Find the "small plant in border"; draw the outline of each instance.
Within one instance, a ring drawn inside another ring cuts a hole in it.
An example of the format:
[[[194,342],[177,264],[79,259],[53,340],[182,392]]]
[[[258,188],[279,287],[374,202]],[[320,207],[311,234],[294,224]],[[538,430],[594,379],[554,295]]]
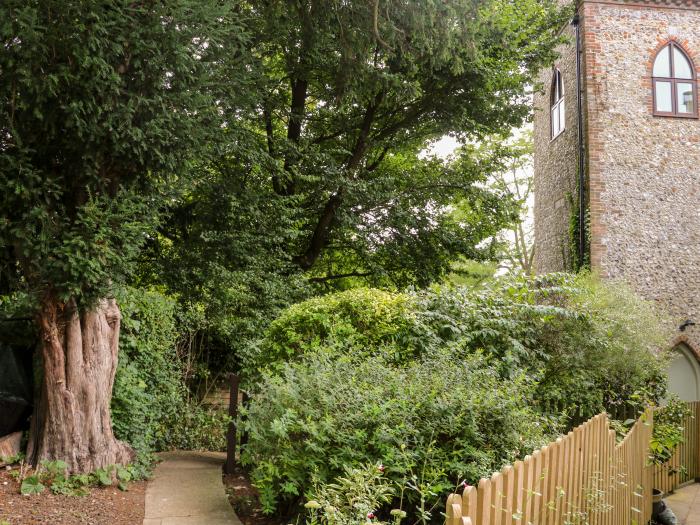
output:
[[[33,474],[28,475],[22,463],[16,477],[20,484],[20,493],[24,495],[40,494],[48,487],[53,494],[60,494],[68,496],[84,496],[89,493],[88,489],[92,486],[99,486],[104,487],[113,485],[115,479],[120,490],[128,491],[128,482],[144,478],[142,469],[135,465],[111,465],[107,467],[95,470],[93,473],[87,474],[66,475],[67,464],[62,461],[48,461],[44,460]]]

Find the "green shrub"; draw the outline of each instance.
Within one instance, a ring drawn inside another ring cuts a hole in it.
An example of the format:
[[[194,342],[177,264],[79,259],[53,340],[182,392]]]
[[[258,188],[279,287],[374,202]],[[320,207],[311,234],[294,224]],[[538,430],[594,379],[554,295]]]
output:
[[[243,462],[252,466],[252,478],[259,491],[265,511],[271,513],[281,504],[294,506],[314,486],[332,482],[347,467],[380,462],[385,466],[385,476],[404,489],[404,498],[415,515],[420,507],[427,512],[463,479],[473,481],[547,441],[555,423],[530,408],[534,384],[523,376],[515,376],[506,382],[502,381],[494,365],[484,356],[477,353],[454,359],[455,349],[446,349],[400,368],[382,357],[356,358],[334,358],[322,352],[311,353],[297,362],[286,364],[280,374],[266,374],[248,409],[247,426],[250,440],[243,452]]]
[[[666,354],[660,351],[671,339],[664,327],[665,319],[652,303],[641,299],[621,283],[602,282],[590,275],[553,274],[537,278],[523,277],[496,281],[484,289],[475,292],[468,289],[446,289],[415,294],[416,324],[412,331],[425,353],[450,341],[469,351],[481,350],[498,359],[501,374],[505,379],[524,370],[538,382],[535,397],[543,411],[568,413],[573,423],[584,420],[604,410],[615,414],[626,411],[628,402],[642,390],[655,402],[663,397],[666,385]]]
[[[314,298],[289,307],[269,326],[262,341],[244,356],[244,368],[249,376],[256,376],[257,372],[312,351],[332,351],[340,344],[342,353],[367,354],[379,347],[393,346],[401,335],[412,326],[410,298],[406,295],[373,289],[360,288]],[[404,353],[411,352],[403,344]]]
[[[190,402],[186,406],[182,413],[167,422],[163,429],[163,438],[170,448],[190,450],[226,451],[226,435],[230,418],[225,410],[210,410],[198,404]]]
[[[553,274],[537,278],[522,277],[497,280],[477,290],[462,287],[435,289],[405,294],[399,294],[363,289],[320,297],[291,307],[270,326],[251,359],[259,369],[275,370],[283,362],[309,352],[323,352],[333,356],[383,356],[399,365],[451,345],[459,359],[466,353],[481,351],[497,359],[499,371],[504,380],[524,370],[538,382],[535,399],[544,412],[566,412],[572,422],[578,422],[604,410],[617,414],[626,410],[628,400],[643,389],[655,400],[662,398],[665,388],[665,357],[659,350],[670,340],[664,328],[664,319],[652,303],[642,300],[623,285],[600,281],[589,275]]]
[[[396,487],[383,476],[384,466],[366,463],[359,468],[345,467],[342,475],[336,478],[334,482],[314,487],[309,500],[304,506],[307,512],[306,525],[357,525],[369,522],[375,525],[385,525],[384,522],[375,519],[377,510],[391,501],[397,492]],[[400,509],[395,509],[391,511],[395,516]],[[397,524],[401,521],[396,519]]]
[[[658,465],[663,465],[669,462],[678,446],[684,442],[685,427],[687,419],[691,417],[692,411],[687,403],[683,402],[676,395],[672,395],[665,406],[654,412],[653,433],[650,448],[650,458],[653,464]],[[665,470],[669,470],[669,476],[676,472],[671,465],[667,465]]]
[[[181,372],[175,349],[177,334],[175,319],[175,302],[170,298],[156,291],[128,288],[119,292],[118,299],[122,313],[119,360],[111,406],[114,429],[117,437],[130,443],[141,455],[170,447],[169,437],[166,433],[168,425],[186,412],[186,392],[182,382]]]
[[[133,445],[142,461],[147,461],[151,452],[175,448],[189,449],[220,450],[224,449],[228,417],[222,413],[209,411],[191,398],[184,381],[182,365],[176,351],[178,333],[176,304],[173,299],[153,290],[128,288],[120,291],[118,297],[122,313],[119,362],[115,382],[112,403],[112,413],[115,435]]]
[[[544,297],[534,301],[545,301],[567,311],[568,315],[544,318],[537,342],[544,353],[544,370],[539,379],[539,396],[543,403],[566,409],[570,413],[577,412],[579,421],[605,410],[615,416],[621,416],[633,410],[637,396],[642,395],[657,403],[665,397],[667,381],[668,352],[662,349],[666,348],[673,335],[666,329],[670,325],[664,313],[652,302],[643,300],[624,284],[607,281],[603,283],[597,278],[585,274],[575,277],[557,275],[554,283],[545,283],[550,286]]]
[[[565,428],[605,410],[615,415],[625,413],[641,396],[656,402],[664,396],[666,357],[659,350],[669,339],[664,318],[651,303],[640,299],[622,284],[604,283],[589,275],[554,274],[536,278],[521,277],[498,280],[479,289],[446,288],[400,294],[363,289],[322,297],[292,307],[273,323],[258,346],[252,361],[268,364],[255,388],[247,423],[251,438],[242,458],[250,466],[266,512],[299,503],[299,499],[336,482],[344,467],[353,468],[378,460],[386,464],[386,476],[401,488],[411,517],[429,521],[425,513],[454,485],[465,478],[472,482],[533,449],[556,428]],[[327,521],[330,517],[316,513],[316,519]]]
[[[280,316],[271,323],[261,340],[249,346],[242,356],[244,378],[249,383],[257,379],[262,371],[269,369],[280,369],[281,364],[309,352],[319,351],[338,354],[373,355],[381,348],[384,355],[391,355],[400,363],[413,355],[412,347],[402,343],[413,324],[413,312],[409,295],[365,288],[359,288],[311,299],[294,305],[284,310]]]

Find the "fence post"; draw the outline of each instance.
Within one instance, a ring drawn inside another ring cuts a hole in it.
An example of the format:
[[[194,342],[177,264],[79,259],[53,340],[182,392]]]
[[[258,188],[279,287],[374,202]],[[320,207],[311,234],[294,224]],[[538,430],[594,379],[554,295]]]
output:
[[[227,437],[227,456],[224,470],[226,474],[233,474],[236,463],[235,459],[237,439],[237,426],[236,426],[238,410],[238,397],[240,378],[235,374],[229,374],[230,389],[229,406],[228,414],[231,419],[228,426]]]

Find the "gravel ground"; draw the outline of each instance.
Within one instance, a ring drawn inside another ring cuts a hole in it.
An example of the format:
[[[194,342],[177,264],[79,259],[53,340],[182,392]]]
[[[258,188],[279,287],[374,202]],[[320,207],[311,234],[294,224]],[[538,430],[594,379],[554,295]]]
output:
[[[9,470],[3,469],[0,472],[0,525],[6,525],[3,520],[12,525],[141,525],[144,517],[145,481],[130,483],[128,491],[122,492],[115,487],[93,488],[88,496],[80,497],[53,495],[47,490],[38,495],[26,496],[19,495],[19,485],[10,475]]]

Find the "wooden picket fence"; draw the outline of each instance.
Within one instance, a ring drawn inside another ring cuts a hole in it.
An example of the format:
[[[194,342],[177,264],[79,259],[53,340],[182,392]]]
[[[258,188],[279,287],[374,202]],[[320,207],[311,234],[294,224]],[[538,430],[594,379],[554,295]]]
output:
[[[688,402],[691,413],[684,421],[684,438],[672,457],[666,464],[654,467],[654,487],[666,493],[672,492],[680,486],[686,483],[695,481],[696,478],[700,478],[700,402]],[[664,410],[660,407],[659,411]]]
[[[463,494],[453,494],[448,498],[446,513],[448,525],[645,525],[651,517],[653,468],[648,465],[648,453],[652,432],[653,412],[649,409],[634,425],[622,442],[617,443],[615,431],[610,428],[608,416],[604,413],[596,416],[559,439],[487,478],[481,479],[477,487],[466,487]]]

